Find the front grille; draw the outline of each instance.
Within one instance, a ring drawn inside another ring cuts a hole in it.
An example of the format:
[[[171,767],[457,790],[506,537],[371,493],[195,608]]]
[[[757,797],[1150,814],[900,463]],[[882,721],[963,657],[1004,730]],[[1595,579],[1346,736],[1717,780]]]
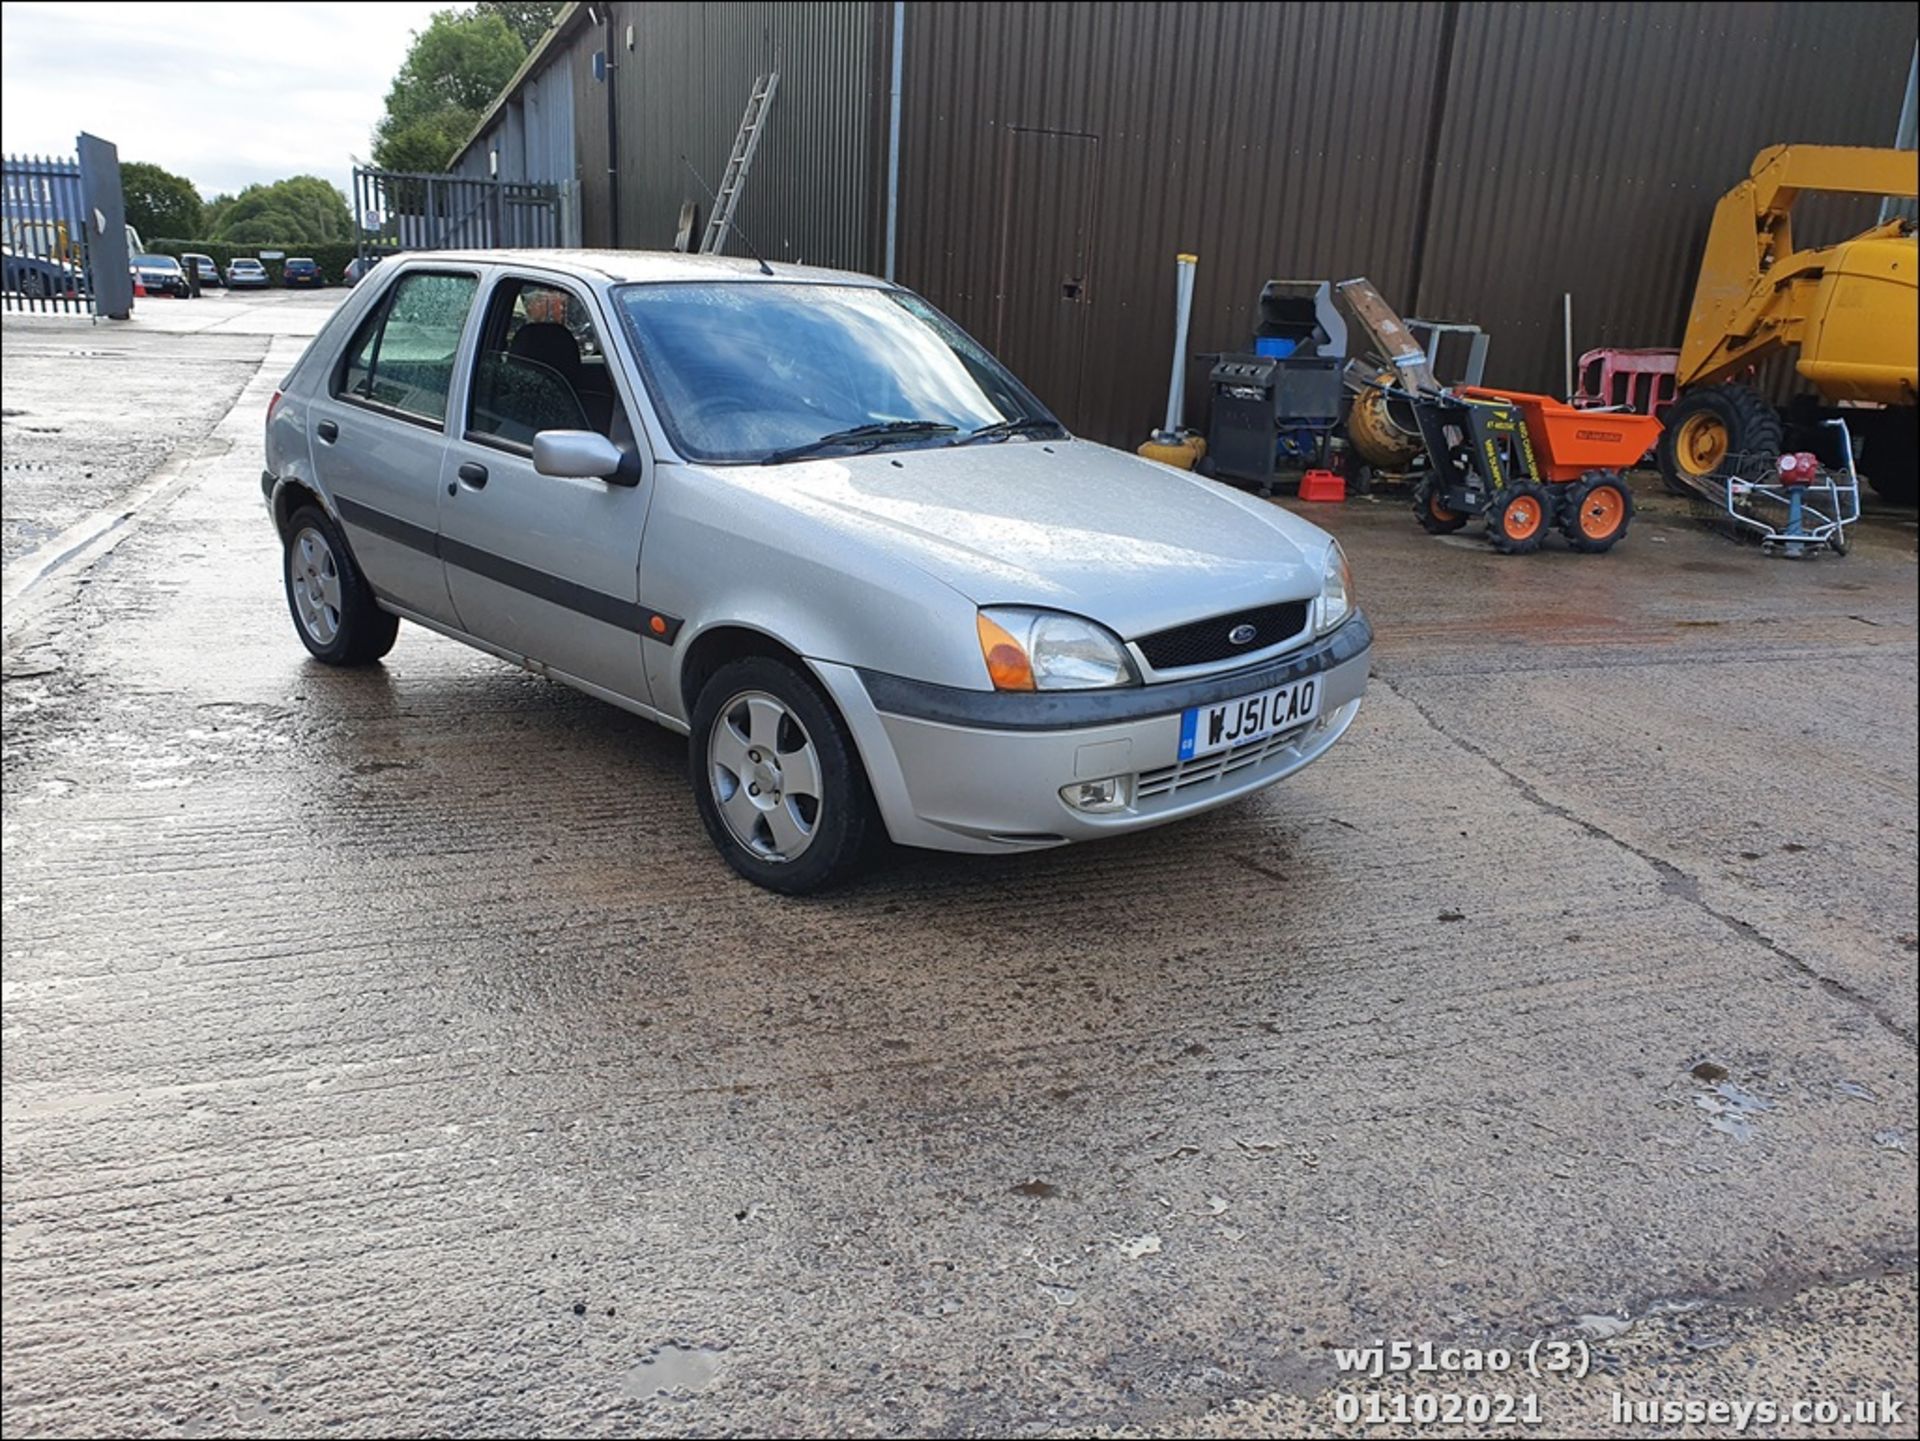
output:
[[[1156,672],[1213,663],[1266,650],[1300,634],[1306,627],[1310,602],[1298,600],[1217,616],[1156,632],[1136,640],[1142,655]],[[1255,635],[1243,644],[1233,644],[1228,635],[1241,625],[1253,626]]]
[[[1141,801],[1202,786],[1225,782],[1240,772],[1259,765],[1297,742],[1313,722],[1286,731],[1195,759],[1138,773],[1135,798]]]

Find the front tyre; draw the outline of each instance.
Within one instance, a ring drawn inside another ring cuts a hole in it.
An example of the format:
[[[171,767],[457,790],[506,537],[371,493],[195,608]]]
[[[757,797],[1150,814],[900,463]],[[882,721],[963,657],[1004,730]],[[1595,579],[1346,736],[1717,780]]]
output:
[[[1562,529],[1572,550],[1589,553],[1604,553],[1625,536],[1633,514],[1632,494],[1617,472],[1588,471],[1567,493],[1563,507]]]
[[[336,523],[316,505],[302,505],[291,514],[284,532],[283,581],[295,629],[312,656],[326,664],[345,667],[367,665],[383,657],[394,646],[399,618],[378,606]]]
[[[842,883],[858,871],[879,826],[869,786],[851,735],[816,682],[791,664],[768,657],[748,657],[722,666],[704,685],[694,707],[689,748],[690,776],[701,817],[716,848],[739,874],[762,887],[788,895],[808,894]]]
[[[1726,383],[1690,389],[1665,411],[1657,452],[1658,464],[1668,490],[1677,495],[1697,495],[1690,481],[1704,481],[1726,474],[1730,468],[1765,468],[1782,452],[1783,432],[1778,412],[1753,387],[1737,383]]]

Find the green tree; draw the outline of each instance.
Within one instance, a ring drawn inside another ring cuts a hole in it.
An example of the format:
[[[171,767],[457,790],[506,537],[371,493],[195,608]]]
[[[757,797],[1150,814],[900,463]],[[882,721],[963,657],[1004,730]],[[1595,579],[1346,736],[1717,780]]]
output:
[[[221,209],[210,239],[236,244],[323,243],[353,239],[353,220],[344,195],[328,181],[312,176],[298,176],[265,185],[249,185]]]
[[[203,206],[200,196],[191,182],[156,165],[142,162],[125,162],[120,167],[126,221],[145,237],[200,238],[203,219]]]
[[[443,171],[452,155],[469,136],[478,118],[463,110],[444,110],[382,131],[374,149],[373,158],[376,165],[389,170],[430,173]]]
[[[500,13],[445,10],[434,13],[426,29],[416,34],[408,54],[390,88],[383,116],[373,136],[373,158],[377,166],[390,169],[443,170],[457,147],[472,130],[484,110],[515,73],[528,49]]]
[[[505,21],[529,53],[551,26],[563,5],[559,3],[541,3],[537,0],[480,0],[474,7],[476,14],[496,14]]]

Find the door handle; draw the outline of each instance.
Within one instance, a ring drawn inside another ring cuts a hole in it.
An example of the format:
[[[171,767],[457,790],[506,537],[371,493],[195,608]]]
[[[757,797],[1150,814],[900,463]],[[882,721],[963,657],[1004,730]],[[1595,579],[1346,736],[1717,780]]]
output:
[[[460,480],[472,489],[484,489],[488,479],[488,472],[485,466],[476,462],[466,462],[459,465],[457,473]]]
[[[319,437],[323,442],[332,443],[337,440],[339,433],[338,425],[333,420],[321,420],[317,425],[316,429]]]

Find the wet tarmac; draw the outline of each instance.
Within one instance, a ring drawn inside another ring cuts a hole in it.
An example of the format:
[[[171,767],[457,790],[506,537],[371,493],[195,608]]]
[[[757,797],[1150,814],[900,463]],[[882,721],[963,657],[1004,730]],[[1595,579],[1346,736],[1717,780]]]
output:
[[[6,318],[4,885],[4,1417],[7,1434],[993,1433],[1335,1430],[1336,1348],[1394,1339],[1524,1348],[1536,1338],[1592,1338],[1596,1375],[1542,1387],[1543,1435],[1607,1429],[1609,1395],[1894,1395],[1916,1405],[1916,575],[1913,513],[1877,513],[1846,559],[1767,560],[1656,495],[1615,555],[1500,558],[1469,538],[1429,539],[1393,499],[1303,508],[1341,535],[1380,637],[1372,693],[1350,738],[1301,776],[1247,804],[1136,838],[1003,861],[904,854],[849,891],[801,904],[747,887],[713,856],[684,785],[683,740],[410,626],[384,667],[344,674],[310,664],[291,631],[257,483],[264,402],[335,296],[272,295],[146,306],[128,327]],[[119,391],[172,395],[201,376],[160,437]],[[47,471],[16,482],[16,445]]]

